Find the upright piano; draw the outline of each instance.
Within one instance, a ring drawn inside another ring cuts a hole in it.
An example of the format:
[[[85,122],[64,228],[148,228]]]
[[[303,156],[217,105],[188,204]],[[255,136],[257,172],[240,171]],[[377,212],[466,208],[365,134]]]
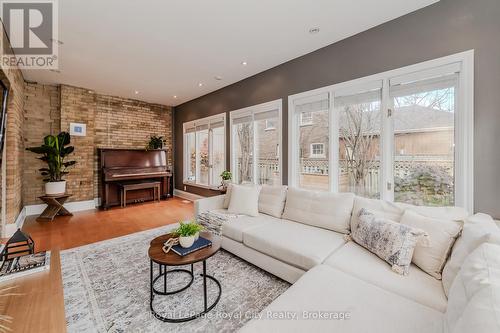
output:
[[[167,165],[167,152],[164,150],[125,149],[100,148],[98,151],[101,174],[101,207],[107,209],[108,207],[120,204],[119,184],[143,181],[161,181],[161,198],[167,198],[173,194],[172,174]],[[154,196],[153,191],[148,189],[134,191],[127,195],[127,201],[134,202],[153,200]]]

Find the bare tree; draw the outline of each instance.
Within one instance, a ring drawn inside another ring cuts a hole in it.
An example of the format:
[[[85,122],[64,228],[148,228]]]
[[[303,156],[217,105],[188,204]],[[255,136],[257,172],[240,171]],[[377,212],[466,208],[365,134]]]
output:
[[[368,172],[376,166],[375,154],[376,150],[374,137],[379,135],[375,130],[376,122],[375,118],[380,112],[371,111],[367,110],[367,106],[362,104],[356,105],[348,105],[344,107],[345,119],[343,126],[340,126],[339,131],[340,137],[343,142],[344,146],[345,159],[340,161],[348,176],[349,185],[352,191],[358,194],[368,194],[369,190],[365,183]]]
[[[252,152],[252,129],[251,124],[245,123],[237,127],[237,133],[240,150],[241,155],[239,159],[239,173],[238,178],[240,182],[249,181],[253,178],[251,176],[252,164],[251,166],[252,158],[251,154]]]

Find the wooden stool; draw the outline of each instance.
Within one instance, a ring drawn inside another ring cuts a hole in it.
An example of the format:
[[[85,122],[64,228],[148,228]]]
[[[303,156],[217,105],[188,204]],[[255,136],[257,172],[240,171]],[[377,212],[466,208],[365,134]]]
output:
[[[73,214],[63,207],[63,205],[71,195],[69,194],[65,194],[61,195],[48,195],[38,197],[48,205],[45,209],[37,219],[44,220],[48,220],[53,221],[54,217],[58,215],[67,215],[72,216]]]

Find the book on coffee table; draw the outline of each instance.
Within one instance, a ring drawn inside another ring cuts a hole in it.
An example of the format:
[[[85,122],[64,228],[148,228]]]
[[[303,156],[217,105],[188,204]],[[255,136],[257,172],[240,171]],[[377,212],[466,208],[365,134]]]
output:
[[[0,267],[0,282],[6,281],[12,279],[42,271],[50,269],[50,251],[46,252],[42,252],[20,256],[14,258],[3,260]]]
[[[181,256],[184,256],[201,249],[208,247],[212,245],[211,241],[205,238],[200,236],[193,244],[192,246],[188,248],[184,248],[179,245],[175,245],[170,249],[174,252]]]

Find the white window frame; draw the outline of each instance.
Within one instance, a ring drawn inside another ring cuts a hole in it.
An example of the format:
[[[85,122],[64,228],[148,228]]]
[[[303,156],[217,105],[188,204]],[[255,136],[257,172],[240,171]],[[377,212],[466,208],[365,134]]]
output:
[[[316,142],[310,144],[310,152],[309,157],[312,158],[325,158],[326,156],[325,148],[325,144],[323,143]],[[321,154],[315,154],[314,151],[313,146],[316,145],[321,145],[323,153]]]
[[[188,151],[189,149],[187,141],[185,140],[186,128],[199,126],[202,125],[208,125],[208,141],[209,169],[212,169],[212,161],[213,157],[212,144],[213,144],[212,131],[210,125],[213,122],[218,122],[223,118],[224,126],[223,124],[224,132],[224,165],[227,159],[226,134],[226,128],[227,122],[225,113],[221,113],[219,114],[190,121],[183,123],[183,184],[186,185],[212,189],[218,188],[216,185],[211,185],[213,179],[212,170],[209,171],[208,184],[202,184],[198,183],[199,177],[199,159],[198,152],[196,152],[196,169],[195,171],[196,177],[194,182],[187,179],[188,167],[188,163],[190,163],[190,159],[188,155]],[[198,137],[195,133],[195,145],[197,150],[198,144]]]
[[[230,112],[229,120],[230,132],[230,148],[229,152],[230,162],[230,170],[234,175],[236,171],[235,147],[236,138],[233,129],[233,119],[244,116],[252,116],[252,123],[255,121],[254,116],[259,113],[277,109],[278,111],[277,128],[278,142],[279,148],[277,154],[279,161],[279,169],[280,171],[279,184],[282,184],[283,180],[283,165],[282,142],[283,125],[282,120],[282,107],[283,103],[282,99],[278,99],[272,101],[236,110]],[[257,180],[255,176],[257,175],[257,154],[253,153],[253,177],[252,182],[257,185]],[[256,126],[253,126],[253,137],[256,138]]]
[[[381,168],[380,191],[382,200],[394,201],[392,163],[394,146],[393,125],[393,120],[388,110],[391,108],[389,94],[389,80],[405,75],[405,77],[414,76],[416,81],[423,76],[429,77],[433,72],[443,67],[459,64],[460,71],[457,96],[461,96],[456,106],[455,123],[455,206],[463,207],[470,212],[474,212],[474,153],[473,149],[474,129],[474,50],[467,51],[436,59],[333,85],[293,95],[288,96],[288,185],[293,186],[298,186],[298,155],[299,145],[298,138],[300,123],[300,119],[294,112],[295,101],[320,94],[328,94],[330,103],[329,122],[329,134],[331,138],[338,138],[338,123],[336,119],[338,115],[334,111],[334,97],[336,92],[346,89],[347,90],[360,91],[360,87],[371,85],[375,82],[382,83],[381,110],[383,116],[381,138]],[[338,192],[338,161],[339,155],[337,139],[331,139],[329,143],[329,187],[331,192]]]

